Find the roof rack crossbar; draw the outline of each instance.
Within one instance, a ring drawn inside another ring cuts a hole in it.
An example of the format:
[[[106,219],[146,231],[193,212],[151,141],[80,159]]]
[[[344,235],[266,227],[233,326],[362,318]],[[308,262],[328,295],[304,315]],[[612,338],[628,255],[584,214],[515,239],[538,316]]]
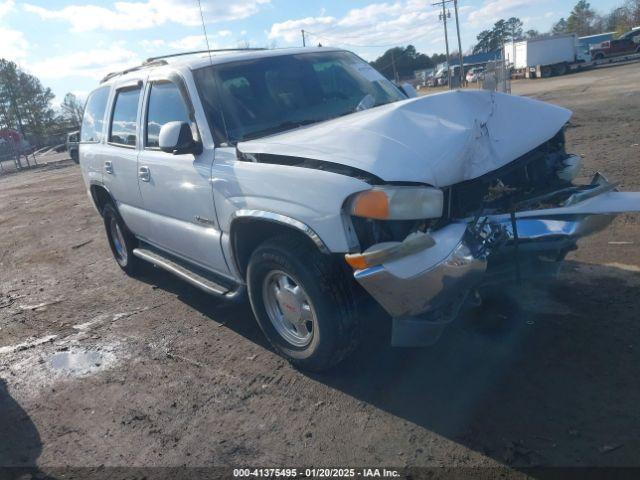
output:
[[[195,51],[183,52],[153,57],[148,58],[143,64],[143,65],[163,59],[181,56],[191,55],[195,54],[206,53],[242,51],[257,51],[266,50],[266,48],[225,48],[223,49],[199,50]]]
[[[101,84],[117,76],[123,75],[146,68],[154,66],[166,65],[168,63],[163,60],[155,60],[150,62],[148,61],[143,62],[141,65],[133,67],[120,71],[113,72],[109,73],[103,78],[102,78],[100,82]]]
[[[154,66],[166,65],[167,63],[164,59],[169,58],[204,53],[243,51],[256,51],[267,50],[264,48],[227,48],[223,49],[203,50],[183,52],[148,58],[140,65],[123,70],[109,73],[100,81],[101,84],[112,78],[146,68]]]

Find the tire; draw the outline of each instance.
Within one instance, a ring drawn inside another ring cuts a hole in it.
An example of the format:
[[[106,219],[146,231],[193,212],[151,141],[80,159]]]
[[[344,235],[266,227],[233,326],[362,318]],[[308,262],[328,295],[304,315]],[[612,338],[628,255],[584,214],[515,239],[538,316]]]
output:
[[[78,151],[72,151],[70,154],[71,159],[75,162],[73,163],[79,164],[79,156]]]
[[[142,262],[139,258],[135,257],[132,250],[137,247],[137,240],[131,232],[129,231],[119,213],[112,203],[107,203],[103,209],[102,213],[108,242],[115,260],[120,267],[127,275],[134,276],[139,272]]]
[[[260,327],[271,344],[278,353],[299,368],[311,371],[324,371],[337,364],[356,348],[360,339],[360,334],[354,285],[347,272],[334,258],[323,254],[302,236],[276,236],[261,245],[252,253],[247,272],[248,293],[254,314]]]
[[[562,63],[555,65],[553,69],[553,74],[556,76],[561,76],[566,74],[568,69],[568,68],[566,63]]]
[[[604,54],[602,53],[596,53],[594,57],[594,60],[600,60],[604,59]]]

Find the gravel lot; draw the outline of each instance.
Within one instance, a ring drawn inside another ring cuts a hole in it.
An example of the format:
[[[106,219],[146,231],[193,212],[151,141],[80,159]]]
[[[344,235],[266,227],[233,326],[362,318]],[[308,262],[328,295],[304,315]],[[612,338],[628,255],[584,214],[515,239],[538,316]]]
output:
[[[640,217],[620,216],[609,230],[582,242],[558,280],[539,287],[505,291],[503,304],[466,314],[451,327],[435,347],[428,349],[393,349],[388,346],[388,324],[378,312],[368,312],[367,343],[343,365],[329,374],[309,375],[295,370],[269,349],[246,304],[226,305],[151,267],[140,280],[124,276],[111,258],[100,220],[83,190],[79,167],[67,160],[0,178],[0,465],[37,466],[45,472],[60,466],[310,466],[504,466],[515,469],[531,466],[640,466],[640,324]],[[569,151],[585,155],[585,180],[600,169],[627,190],[640,189],[640,63],[550,79],[513,82],[514,93],[528,95],[575,110],[568,133]],[[528,121],[521,119],[524,136]]]

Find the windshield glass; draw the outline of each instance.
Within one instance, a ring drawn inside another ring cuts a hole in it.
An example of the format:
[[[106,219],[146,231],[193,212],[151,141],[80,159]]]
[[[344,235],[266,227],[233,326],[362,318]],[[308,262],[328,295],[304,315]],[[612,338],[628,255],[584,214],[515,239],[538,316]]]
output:
[[[341,116],[366,108],[374,107],[406,98],[393,84],[360,58],[348,52],[320,52],[277,56],[205,67],[193,72],[205,111],[213,128],[215,141],[233,143],[272,134]]]

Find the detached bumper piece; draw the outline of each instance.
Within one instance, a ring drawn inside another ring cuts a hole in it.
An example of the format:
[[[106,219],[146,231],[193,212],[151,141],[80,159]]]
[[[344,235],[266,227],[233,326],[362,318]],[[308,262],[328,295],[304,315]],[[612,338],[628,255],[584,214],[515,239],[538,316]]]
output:
[[[373,266],[354,271],[354,277],[393,318],[392,345],[397,346],[423,346],[435,343],[448,323],[455,319],[470,292],[483,285],[504,281],[515,282],[514,269],[522,270],[522,278],[527,280],[539,275],[555,274],[566,253],[576,248],[577,239],[604,229],[618,213],[640,211],[640,193],[607,191],[560,208],[517,212],[514,218],[509,214],[486,216],[474,222],[462,221],[449,225],[431,233],[434,244],[419,251]]]

